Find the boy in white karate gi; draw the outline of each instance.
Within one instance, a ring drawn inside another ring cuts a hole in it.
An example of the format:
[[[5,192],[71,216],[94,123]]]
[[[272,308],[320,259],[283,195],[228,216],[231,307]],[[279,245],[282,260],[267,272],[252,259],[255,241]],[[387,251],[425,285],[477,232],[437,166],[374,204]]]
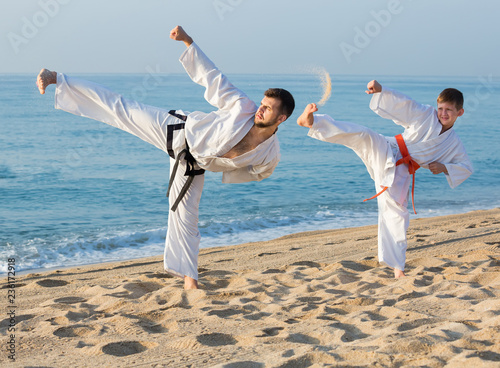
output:
[[[43,95],[48,84],[56,84],[55,107],[74,114],[91,118],[114,126],[137,136],[147,142],[166,152],[171,156],[169,192],[169,203],[170,207],[163,266],[168,273],[184,278],[184,289],[198,288],[198,257],[200,238],[198,227],[198,212],[204,181],[204,170],[223,172],[222,182],[227,183],[238,183],[261,180],[270,176],[280,160],[279,142],[276,133],[278,126],[292,114],[295,105],[292,95],[284,89],[273,88],[266,91],[259,107],[229,81],[206,56],[181,27],[177,26],[170,32],[170,38],[184,42],[187,47],[180,60],[191,79],[206,88],[204,98],[218,110],[207,113],[197,111],[189,113],[178,110],[165,110],[131,101],[99,85],[44,69],[38,75],[37,84]]]
[[[405,129],[399,137],[386,137],[360,125],[335,120],[328,115],[314,114],[318,109],[315,103],[307,105],[304,111],[297,121],[300,126],[310,128],[308,135],[319,140],[341,144],[352,149],[363,161],[376,187],[378,206],[378,252],[379,262],[384,263],[393,268],[395,279],[404,276],[407,244],[406,234],[409,224],[409,212],[407,208],[410,184],[414,178],[414,171],[420,167],[427,168],[434,174],[444,173],[451,188],[455,188],[473,173],[472,165],[458,136],[452,128],[458,117],[463,115],[463,94],[455,89],[445,89],[437,98],[437,110],[431,106],[419,104],[403,94],[380,85],[376,80],[368,83],[366,93],[373,95],[369,107],[381,117],[390,119]]]

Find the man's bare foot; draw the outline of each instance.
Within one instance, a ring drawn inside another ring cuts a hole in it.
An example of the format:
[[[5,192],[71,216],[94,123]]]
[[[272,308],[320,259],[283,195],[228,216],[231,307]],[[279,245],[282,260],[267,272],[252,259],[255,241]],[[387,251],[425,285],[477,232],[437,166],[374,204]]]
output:
[[[312,104],[308,104],[304,110],[304,111],[299,117],[297,120],[297,124],[304,127],[311,128],[313,125],[314,120],[313,113],[317,111],[318,111],[318,109],[315,103],[310,103]]]
[[[198,284],[196,279],[191,278],[187,276],[184,276],[184,289],[187,290],[194,289],[198,289]]]
[[[36,83],[40,92],[40,94],[44,94],[45,93],[45,89],[51,84],[56,84],[57,82],[57,74],[55,71],[51,71],[47,69],[42,69],[38,75]]]
[[[399,278],[404,277],[406,276],[404,272],[405,271],[398,270],[400,269],[394,269],[394,276],[396,279]]]

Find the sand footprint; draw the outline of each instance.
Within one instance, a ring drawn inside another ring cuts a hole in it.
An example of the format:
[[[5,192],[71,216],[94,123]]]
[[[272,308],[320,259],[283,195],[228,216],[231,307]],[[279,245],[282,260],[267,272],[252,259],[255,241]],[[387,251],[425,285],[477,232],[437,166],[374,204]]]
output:
[[[261,331],[264,333],[261,335],[257,335],[257,337],[266,337],[277,336],[280,332],[280,331],[284,330],[284,327],[274,327],[270,328],[267,328]]]
[[[120,357],[141,353],[153,347],[157,346],[157,344],[148,342],[130,341],[121,341],[119,342],[109,343],[103,346],[100,350],[105,354]]]
[[[83,303],[87,301],[88,300],[80,297],[75,297],[69,296],[71,297],[64,297],[56,299],[53,300],[54,303],[69,304]]]
[[[153,292],[163,288],[164,285],[153,282],[131,282],[121,286],[124,290],[109,294],[108,295],[121,298],[133,299],[137,299],[142,297],[145,295]]]
[[[94,336],[99,334],[100,332],[96,327],[88,325],[72,325],[74,326],[61,327],[57,329],[53,332],[54,335],[60,337],[81,337]]]
[[[333,327],[344,331],[344,333],[340,338],[342,342],[350,342],[358,340],[364,339],[371,336],[366,334],[359,329],[353,325],[337,322],[330,325],[328,326]]]
[[[15,323],[17,324],[23,321],[26,321],[34,318],[36,315],[27,314],[25,315],[16,315],[15,319]],[[0,328],[8,328],[11,323],[11,322],[10,318],[6,318],[0,322]]]
[[[43,287],[57,287],[64,286],[69,284],[69,282],[63,280],[51,279],[46,279],[38,281],[35,283]]]
[[[323,352],[311,352],[292,359],[288,359],[283,363],[274,367],[279,368],[287,368],[298,367],[305,368],[313,366],[315,367],[324,366],[337,366],[339,363],[338,358],[327,353]]]
[[[211,333],[209,334],[203,334],[196,337],[196,340],[201,344],[207,346],[216,347],[214,346],[234,345],[238,342],[233,336],[229,334],[219,333]]]
[[[294,343],[304,344],[317,345],[321,344],[321,341],[318,339],[309,335],[300,333],[292,333],[294,334],[289,334],[289,336],[284,340]]]

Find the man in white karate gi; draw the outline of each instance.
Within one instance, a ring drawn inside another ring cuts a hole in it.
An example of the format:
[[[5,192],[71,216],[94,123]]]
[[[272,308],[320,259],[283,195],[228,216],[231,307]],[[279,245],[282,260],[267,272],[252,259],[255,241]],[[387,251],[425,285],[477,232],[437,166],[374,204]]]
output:
[[[38,74],[37,85],[43,95],[48,84],[56,84],[55,107],[74,114],[91,118],[114,126],[137,136],[147,142],[166,152],[171,156],[169,192],[169,203],[170,207],[164,257],[164,267],[167,272],[184,279],[184,289],[198,288],[198,257],[200,238],[198,227],[198,212],[204,181],[204,170],[223,172],[222,182],[227,183],[241,183],[251,181],[259,181],[270,176],[280,160],[279,142],[276,133],[278,126],[292,114],[295,105],[292,95],[284,89],[272,88],[266,91],[259,107],[231,83],[214,65],[181,27],[177,26],[170,32],[170,38],[184,42],[187,48],[181,56],[180,60],[191,79],[206,88],[204,98],[218,110],[207,113],[197,111],[189,113],[178,110],[165,110],[131,101],[99,85],[44,69]]]
[[[318,111],[316,104],[308,104],[296,123],[310,129],[308,135],[319,140],[341,144],[352,149],[363,161],[376,187],[378,206],[378,253],[379,261],[393,268],[395,279],[404,276],[407,244],[406,234],[409,224],[409,212],[407,208],[410,184],[415,177],[414,172],[420,167],[427,168],[434,174],[444,173],[451,188],[455,188],[473,173],[472,165],[458,136],[452,128],[458,117],[463,115],[463,94],[455,89],[445,89],[437,98],[437,110],[431,106],[420,104],[401,93],[382,86],[374,80],[368,83],[366,93],[373,95],[369,107],[381,117],[390,119],[404,128],[404,133],[395,137],[385,137],[364,126],[335,120],[330,116],[322,114],[312,114]]]

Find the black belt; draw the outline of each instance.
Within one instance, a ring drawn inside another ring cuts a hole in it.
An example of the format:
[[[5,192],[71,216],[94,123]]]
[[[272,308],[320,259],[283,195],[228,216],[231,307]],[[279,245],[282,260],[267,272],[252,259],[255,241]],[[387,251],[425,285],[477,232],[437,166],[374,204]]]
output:
[[[195,176],[204,174],[205,170],[203,169],[195,169],[196,161],[189,151],[189,147],[186,141],[186,148],[179,152],[176,158],[172,149],[173,133],[175,130],[184,129],[185,123],[168,125],[167,130],[167,150],[170,156],[176,160],[170,176],[168,189],[166,196],[169,197],[170,191],[172,185],[178,168],[179,162],[182,156],[186,161],[186,170],[184,175],[188,177],[170,210],[174,211],[177,209],[179,203],[187,192],[193,181]],[[172,110],[168,113],[186,122],[187,117],[183,115],[177,114]]]

